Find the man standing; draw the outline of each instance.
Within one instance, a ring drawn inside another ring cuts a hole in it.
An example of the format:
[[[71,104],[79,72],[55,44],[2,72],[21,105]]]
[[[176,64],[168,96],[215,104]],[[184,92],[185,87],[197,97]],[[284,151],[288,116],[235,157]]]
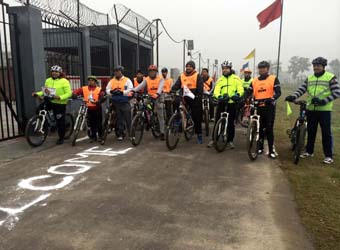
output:
[[[220,117],[222,112],[226,111],[229,113],[227,132],[228,136],[227,141],[230,148],[233,149],[235,148],[233,141],[235,136],[235,124],[237,104],[241,99],[244,93],[244,89],[243,88],[241,79],[237,75],[233,73],[232,66],[232,62],[226,61],[221,64],[223,74],[216,82],[213,95],[214,98],[220,100],[217,107],[215,118],[215,126]],[[228,104],[222,98],[227,95],[229,97]],[[208,147],[213,146],[213,139],[208,145]],[[226,109],[226,103],[227,105],[227,111]]]
[[[209,71],[207,68],[203,68],[201,74],[202,78],[204,82],[204,94],[210,95],[213,93],[215,82],[214,84],[213,78],[209,76]],[[209,108],[210,106],[209,114],[211,120],[214,116],[214,105],[211,97],[209,100]]]
[[[186,103],[190,108],[192,112],[191,114],[195,125],[195,133],[197,134],[197,138],[198,144],[203,144],[202,131],[202,99],[204,86],[203,79],[195,69],[195,62],[189,61],[186,65],[186,70],[181,75],[173,86],[171,91],[176,91],[180,89],[186,88],[190,90],[194,95],[194,99],[189,98],[185,98]]]
[[[118,65],[114,70],[114,78],[111,79],[106,88],[106,93],[111,96],[112,103],[115,109],[117,122],[116,123],[116,127],[117,133],[116,131],[118,141],[123,141],[125,134],[125,127],[129,133],[130,132],[131,122],[131,116],[129,99],[128,95],[133,87],[131,80],[123,75],[124,67]]]
[[[258,108],[258,113],[260,116],[260,138],[258,148],[258,153],[261,154],[263,153],[264,144],[264,140],[265,136],[267,137],[269,152],[268,156],[274,160],[277,156],[274,150],[274,130],[273,125],[275,118],[275,109],[276,101],[281,95],[281,90],[280,83],[277,77],[269,74],[270,65],[267,61],[263,61],[258,64],[259,74],[260,76],[255,78],[252,82],[249,87],[249,92],[252,92],[254,99],[260,101],[260,104]]]
[[[172,78],[168,78],[168,69],[166,68],[161,69],[162,77],[164,80],[164,86],[163,91],[165,108],[166,112],[167,120],[171,120],[170,119],[172,115],[172,102],[170,94],[171,88],[173,84],[173,80]]]
[[[308,96],[307,101],[307,130],[308,136],[307,141],[306,152],[300,156],[304,158],[313,156],[318,124],[320,124],[322,133],[322,142],[325,158],[323,162],[325,164],[331,164],[334,162],[333,157],[333,141],[331,129],[331,114],[333,107],[333,101],[340,96],[340,89],[338,81],[334,74],[326,71],[325,68],[327,65],[327,59],[319,57],[312,61],[314,74],[309,76],[294,94],[286,97],[286,101],[292,102],[307,92]]]
[[[158,73],[158,69],[156,65],[150,65],[148,68],[148,75],[145,79],[138,87],[133,89],[133,91],[137,92],[141,90],[142,89],[146,88],[148,95],[155,100],[155,111],[156,111],[160,126],[160,139],[163,140],[165,139],[164,135],[165,129],[164,110],[163,99],[162,94],[164,86],[164,79],[161,78]]]

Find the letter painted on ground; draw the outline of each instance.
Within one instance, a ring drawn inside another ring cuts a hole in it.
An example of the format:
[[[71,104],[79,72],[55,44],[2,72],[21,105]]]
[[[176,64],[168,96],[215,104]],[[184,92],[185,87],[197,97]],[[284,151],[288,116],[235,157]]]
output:
[[[30,177],[32,178],[25,179],[19,182],[18,186],[24,189],[34,190],[35,191],[48,191],[53,190],[60,189],[66,186],[72,182],[74,178],[73,176],[69,176],[63,177],[63,180],[59,183],[55,185],[51,186],[34,186],[31,182],[38,180],[50,178],[53,177],[50,175],[41,175],[43,176]]]

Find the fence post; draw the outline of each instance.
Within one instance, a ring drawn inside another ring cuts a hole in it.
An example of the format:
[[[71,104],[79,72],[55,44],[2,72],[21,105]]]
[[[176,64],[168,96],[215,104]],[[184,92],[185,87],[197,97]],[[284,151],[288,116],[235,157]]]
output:
[[[91,44],[90,31],[88,27],[82,27],[80,30],[82,34],[82,44],[83,42],[82,51],[83,49],[82,53],[83,59],[82,57],[83,64],[83,68],[84,72],[83,74],[84,79],[81,79],[81,86],[85,85],[83,84],[87,84],[86,81],[87,77],[92,74],[91,65]]]
[[[46,77],[44,57],[43,30],[42,29],[41,12],[37,9],[27,5],[28,6],[10,7],[8,10],[9,13],[17,16],[16,28],[20,31],[17,35],[16,45],[14,45],[20,52],[16,58],[21,65],[18,70],[23,80],[22,86],[18,86],[22,92],[22,105],[25,109],[19,111],[24,119],[30,118],[35,113],[36,107],[36,102],[31,96],[32,92],[40,90],[44,84]]]

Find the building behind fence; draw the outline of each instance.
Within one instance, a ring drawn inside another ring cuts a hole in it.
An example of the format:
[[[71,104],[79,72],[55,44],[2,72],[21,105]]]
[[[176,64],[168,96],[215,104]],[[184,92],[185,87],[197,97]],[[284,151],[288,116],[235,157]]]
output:
[[[132,78],[138,68],[146,71],[147,66],[153,62],[153,42],[155,38],[155,26],[148,20],[122,5],[114,5],[108,14],[99,13],[82,4],[77,7],[77,0],[41,0],[19,1],[21,6],[10,7],[1,0],[0,5],[0,41],[1,45],[0,60],[0,141],[16,137],[22,135],[25,122],[35,113],[36,102],[31,96],[32,92],[41,88],[49,74],[49,67],[57,64],[63,67],[73,89],[86,84],[87,75],[98,75],[100,85],[106,85],[112,75],[112,70],[115,65],[123,65],[126,69],[126,75]]]

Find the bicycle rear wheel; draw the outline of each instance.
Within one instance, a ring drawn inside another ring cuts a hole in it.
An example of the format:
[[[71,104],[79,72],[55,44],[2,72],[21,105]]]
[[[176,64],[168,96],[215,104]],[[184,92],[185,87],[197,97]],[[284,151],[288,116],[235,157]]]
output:
[[[63,138],[68,139],[71,137],[71,136],[73,132],[74,128],[74,119],[72,115],[68,113],[65,116],[65,137]]]
[[[257,136],[257,122],[252,120],[248,128],[247,137],[247,151],[248,155],[251,160],[255,160],[258,156],[258,142],[256,138]]]
[[[210,133],[209,128],[209,110],[206,108],[204,111],[204,118],[205,128],[206,136],[209,136],[209,131]]]
[[[214,142],[214,146],[217,152],[223,152],[225,149],[227,145],[227,135],[226,128],[228,124],[227,119],[225,118],[221,118],[216,124],[215,128],[214,129],[213,135]]]
[[[134,146],[138,146],[140,143],[143,137],[144,127],[144,120],[142,116],[140,115],[136,115],[133,119],[132,121],[130,133],[130,137],[131,141]]]
[[[307,126],[303,125],[299,127],[296,132],[296,142],[294,150],[294,164],[298,165],[300,157],[301,153],[304,148],[305,144],[306,131],[306,127]]]
[[[170,119],[166,130],[165,137],[167,148],[170,150],[174,150],[177,146],[180,138],[182,127],[182,122],[181,118],[179,114],[174,114]]]
[[[105,117],[103,125],[103,134],[101,142],[101,145],[104,145],[106,141],[108,133],[109,133],[109,131],[111,124],[111,113],[109,112],[105,114]]]
[[[41,145],[45,142],[48,132],[48,122],[46,119],[43,125],[42,123],[44,119],[40,116],[38,115],[34,115],[28,122],[25,129],[25,136],[27,141],[31,146],[36,147],[40,146]],[[40,128],[42,128],[41,132]]]
[[[249,116],[246,114],[250,112],[247,111],[247,107],[242,107],[239,111],[237,117],[237,121],[242,127],[247,128],[249,127]]]
[[[151,129],[153,136],[157,139],[159,138],[161,134],[160,129],[160,122],[159,122],[157,114],[154,114],[154,112],[151,116]]]

